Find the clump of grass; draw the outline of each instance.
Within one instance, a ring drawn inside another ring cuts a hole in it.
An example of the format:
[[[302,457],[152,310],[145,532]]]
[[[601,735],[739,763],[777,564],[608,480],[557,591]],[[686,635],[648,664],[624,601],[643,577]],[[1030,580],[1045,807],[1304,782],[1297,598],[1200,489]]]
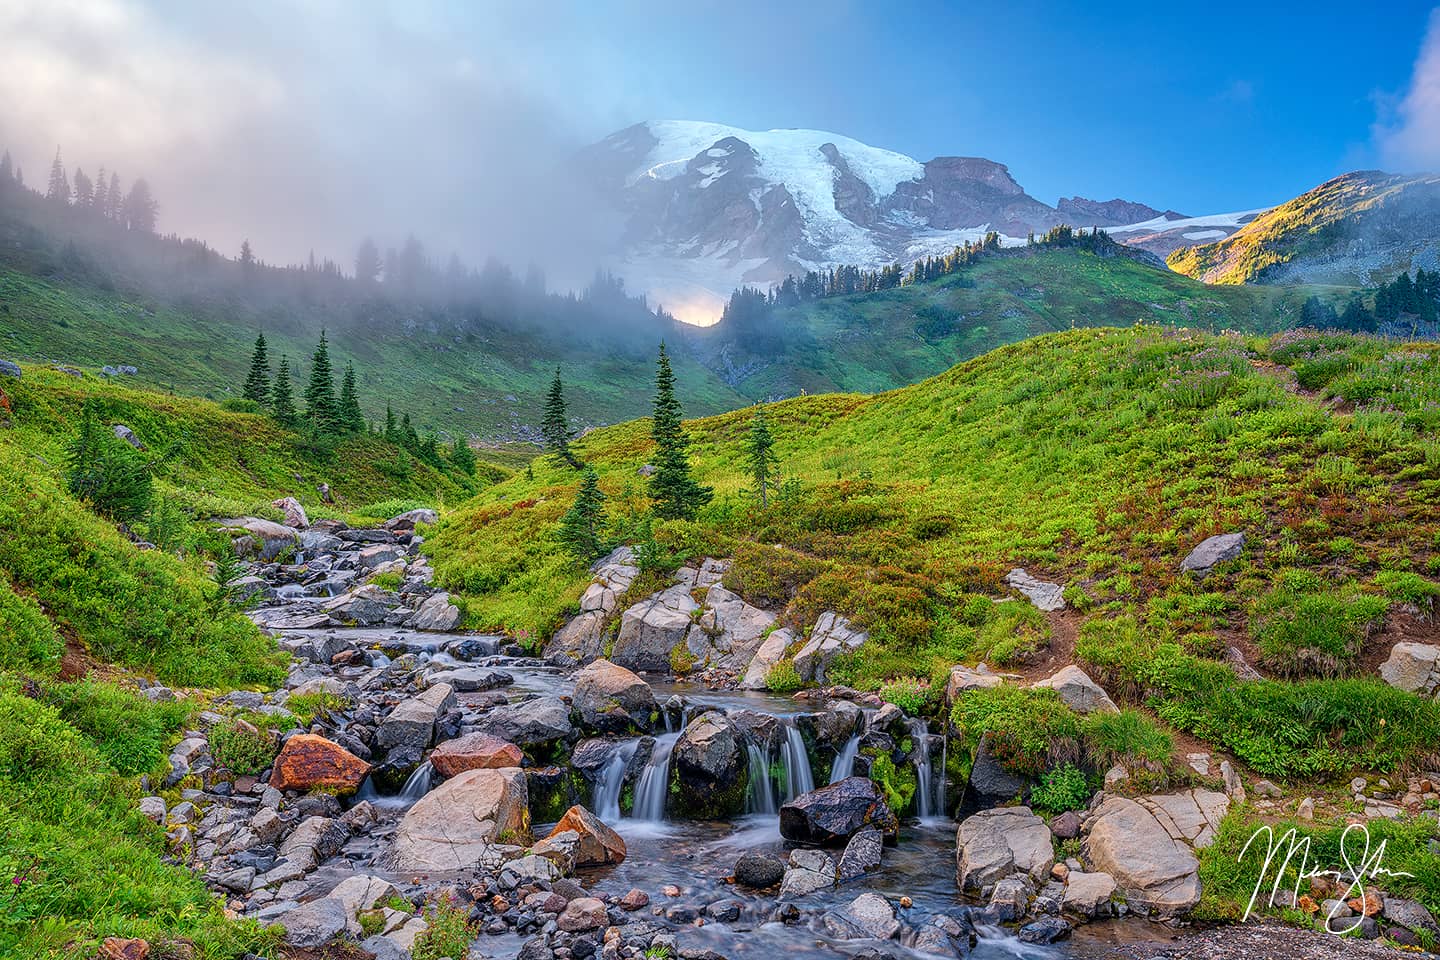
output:
[[[329,691],[319,690],[311,692],[290,695],[285,701],[284,708],[304,725],[310,724],[316,717],[329,712],[345,710],[349,704],[343,696]]]
[[[392,571],[374,574],[370,576],[367,582],[376,585],[389,592],[398,592],[404,585],[405,579],[402,573]]]
[[[1004,685],[993,688],[971,691],[956,701],[950,719],[972,752],[983,738],[988,749],[1003,768],[1018,776],[1033,778],[1063,763],[1078,761],[1081,751],[1080,729],[1077,715],[1066,706],[1055,690],[1045,688],[1031,689]]]
[[[935,691],[929,680],[916,677],[902,677],[885,683],[880,687],[879,694],[882,700],[895,705],[909,715],[918,716],[927,712],[935,700]]]
[[[1087,715],[1082,722],[1086,753],[1095,769],[1106,769],[1117,764],[1124,766],[1134,781],[1146,789],[1160,788],[1166,785],[1174,751],[1174,739],[1170,733],[1138,710],[1126,709],[1116,713],[1097,712]]]
[[[476,926],[469,920],[466,908],[447,894],[432,901],[423,911],[427,926],[416,939],[411,952],[414,960],[463,960],[467,956],[470,944],[478,934]]]
[[[1282,572],[1278,582],[1257,604],[1254,619],[1254,629],[1264,665],[1285,676],[1333,676],[1349,672],[1360,653],[1364,640],[1381,624],[1387,605],[1383,598],[1362,594],[1352,585],[1337,588],[1327,587],[1317,575],[1309,571],[1290,569]]]
[[[800,689],[804,684],[796,669],[793,659],[785,658],[773,664],[766,676],[766,688],[772,692],[779,693],[789,693]]]

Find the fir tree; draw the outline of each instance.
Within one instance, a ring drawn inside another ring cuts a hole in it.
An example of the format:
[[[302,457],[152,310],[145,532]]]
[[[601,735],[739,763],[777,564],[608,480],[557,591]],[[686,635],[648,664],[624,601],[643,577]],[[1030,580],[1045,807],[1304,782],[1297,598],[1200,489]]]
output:
[[[272,391],[272,414],[277,422],[286,427],[293,428],[297,423],[298,419],[293,396],[293,386],[287,357],[282,356],[277,369]]]
[[[567,550],[582,562],[589,563],[605,553],[605,546],[602,538],[605,522],[604,502],[606,498],[599,486],[597,474],[593,468],[586,466],[574,504],[561,519],[558,537]]]
[[[320,433],[336,433],[339,426],[339,412],[335,391],[326,335],[322,329],[321,338],[313,354],[309,380],[305,390],[306,415],[313,429]]]
[[[100,212],[109,219],[119,221],[123,198],[118,174],[112,171],[107,192],[108,202],[106,207]]]
[[[383,436],[386,441],[393,443],[397,443],[400,438],[397,421],[391,406],[387,402]]]
[[[70,197],[70,185],[63,165],[59,146],[57,150],[52,166],[45,198],[58,204],[68,204]]]
[[[773,451],[774,440],[768,428],[763,406],[757,405],[752,420],[750,435],[746,447],[747,463],[759,497],[762,509],[768,508],[768,496],[769,488],[774,479],[778,459]]]
[[[243,398],[263,405],[269,403],[271,391],[270,382],[270,373],[267,346],[263,333],[257,336],[248,375],[243,390]]]
[[[93,202],[93,185],[91,181],[81,168],[77,167],[73,180],[73,192],[75,206],[79,208],[89,208]]]
[[[569,448],[570,433],[560,370],[557,366],[553,380],[546,398],[542,423],[542,435],[546,449],[550,452],[555,463],[566,463],[578,469],[581,465]]]
[[[416,452],[421,444],[408,412],[403,415],[399,431],[402,445],[412,452]]]
[[[381,260],[379,252],[373,241],[368,237],[363,240],[358,248],[355,260],[355,279],[365,285],[372,285],[378,280],[381,269]]]
[[[100,166],[95,183],[91,208],[102,216],[106,215],[108,208],[108,194],[105,167]]]
[[[464,437],[458,435],[454,441],[450,457],[451,462],[463,473],[468,476],[473,476],[476,468],[476,459],[473,451]]]
[[[7,149],[0,157],[0,187],[8,185],[8,181],[13,180],[13,167],[11,155]]]
[[[348,432],[359,433],[365,429],[364,415],[358,400],[355,374],[352,363],[348,363],[343,377],[338,406],[338,416],[340,425]]]
[[[688,457],[688,437],[683,427],[681,406],[675,394],[674,376],[663,342],[659,351],[652,423],[652,437],[656,443],[655,469],[649,480],[649,487],[657,515],[664,519],[694,519],[699,509],[713,498],[713,490],[696,482],[691,475]]]
[[[66,471],[67,488],[74,496],[87,502],[100,512],[120,522],[130,523],[143,518],[152,503],[153,482],[148,465],[137,451],[100,426],[94,407],[87,403],[83,412],[80,430],[67,450]]]
[[[256,262],[252,247],[248,239],[243,239],[238,260],[244,275],[249,276],[252,272]]]
[[[158,209],[158,204],[152,197],[147,181],[143,179],[137,179],[124,199],[121,211],[121,219],[128,229],[151,233],[155,233]],[[112,192],[112,203],[116,202]]]

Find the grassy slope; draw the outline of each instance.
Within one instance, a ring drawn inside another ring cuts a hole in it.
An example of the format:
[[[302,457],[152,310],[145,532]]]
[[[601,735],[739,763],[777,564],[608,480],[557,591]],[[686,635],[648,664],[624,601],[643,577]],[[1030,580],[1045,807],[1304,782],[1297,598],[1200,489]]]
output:
[[[1271,280],[1286,271],[1286,264],[1346,258],[1351,240],[1363,239],[1362,249],[1376,253],[1368,268],[1357,269],[1338,262],[1332,273],[1349,280],[1362,271],[1371,282],[1391,279],[1397,271],[1411,269],[1410,255],[1435,239],[1434,214],[1439,210],[1435,176],[1406,177],[1371,171],[1352,173],[1333,179],[1257,217],[1233,235],[1215,243],[1176,250],[1167,260],[1172,270],[1209,283],[1230,285]]]
[[[1296,323],[1304,299],[1314,293],[1334,297],[1341,291],[1327,288],[1243,289],[1211,287],[1123,256],[1101,257],[1073,247],[1014,251],[988,257],[958,274],[935,281],[866,295],[822,299],[776,313],[776,323],[799,332],[810,349],[795,351],[740,382],[737,387],[751,399],[836,391],[875,392],[912,383],[995,348],[1041,334],[1091,326],[1127,326],[1139,322],[1178,324],[1212,330],[1276,331]]]
[[[7,881],[0,911],[0,956],[94,956],[96,940],[111,935],[143,936],[160,946],[178,938],[193,943],[199,957],[232,957],[264,946],[268,939],[251,925],[230,924],[199,878],[164,864],[164,832],[134,812],[138,774],[165,769],[165,752],[199,703],[149,704],[120,682],[69,679],[78,666],[102,677],[137,672],[176,686],[272,685],[284,678],[283,658],[244,616],[213,599],[213,586],[200,555],[137,550],[114,526],[75,501],[63,488],[60,465],[83,403],[97,403],[106,423],[125,422],[155,450],[170,448],[172,457],[159,468],[158,489],[194,519],[185,541],[204,532],[208,515],[250,512],[276,515],[268,501],[293,492],[316,514],[367,515],[460,497],[506,472],[483,463],[477,480],[463,483],[417,464],[409,479],[396,479],[375,469],[376,460],[393,458],[393,448],[371,438],[352,438],[323,459],[299,437],[260,417],[229,413],[206,401],[153,393],[88,377],[78,380],[43,368],[27,368],[23,380],[0,380],[9,411],[0,415],[0,667],[0,875]],[[313,486],[320,480],[330,482],[338,503],[322,507]]]
[[[799,626],[829,607],[858,618],[878,639],[846,678],[870,687],[898,674],[941,675],[952,662],[984,659],[1020,667],[1064,638],[1024,624],[1027,637],[983,599],[1003,597],[1002,575],[1013,565],[1071,585],[1070,599],[1085,611],[1080,656],[1120,693],[1150,704],[1170,723],[1214,741],[1270,776],[1331,775],[1355,765],[1387,769],[1433,755],[1440,709],[1366,679],[1315,679],[1314,675],[1362,674],[1380,640],[1355,645],[1380,624],[1364,617],[1406,599],[1429,605],[1435,586],[1440,447],[1431,439],[1440,387],[1440,360],[1430,346],[1398,352],[1378,342],[1348,339],[1248,344],[1240,338],[1136,328],[1056,334],[997,350],[916,386],[873,397],[838,395],[803,397],[770,406],[782,472],[800,483],[793,497],[762,516],[742,492],[746,411],[693,422],[695,464],[717,495],[698,523],[663,526],[663,539],[686,550],[739,556],[728,582],[753,598],[779,601]],[[547,464],[481,494],[429,540],[445,585],[464,593],[475,624],[545,635],[574,605],[586,573],[559,556],[553,527],[574,493],[574,474]],[[581,444],[582,455],[597,466],[618,519],[644,509],[635,472],[651,453],[645,421],[595,432]],[[1179,560],[1205,535],[1239,529],[1251,539],[1244,560],[1200,583],[1178,571]],[[1215,658],[1238,643],[1277,680],[1243,688]],[[1303,386],[1371,404],[1358,414],[1286,386],[1292,370]],[[1285,611],[1318,609],[1350,615],[1290,622]]]

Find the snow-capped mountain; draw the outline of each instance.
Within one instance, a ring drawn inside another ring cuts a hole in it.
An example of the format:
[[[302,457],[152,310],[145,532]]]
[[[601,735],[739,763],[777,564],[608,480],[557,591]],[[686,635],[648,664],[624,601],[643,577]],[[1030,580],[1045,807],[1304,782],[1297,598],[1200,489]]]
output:
[[[925,162],[830,132],[795,129],[755,132],[710,122],[664,121],[637,124],[613,134],[581,153],[581,169],[624,217],[622,248],[615,266],[632,289],[642,290],[683,319],[709,323],[731,290],[744,283],[767,285],[788,275],[847,263],[872,268],[943,252],[994,229],[1014,243],[1063,222],[1078,226],[1145,226],[1131,231],[1138,240],[1167,232],[1164,224],[1183,215],[1124,200],[1097,202],[1078,197],[1062,199],[1054,208],[1027,194],[1003,164],[977,157],[941,157]]]

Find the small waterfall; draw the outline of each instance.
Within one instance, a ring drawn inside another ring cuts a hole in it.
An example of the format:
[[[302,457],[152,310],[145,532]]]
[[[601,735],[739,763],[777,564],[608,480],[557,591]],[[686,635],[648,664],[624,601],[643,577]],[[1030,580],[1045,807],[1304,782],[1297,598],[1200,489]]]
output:
[[[397,800],[408,804],[412,804],[425,796],[431,788],[434,772],[431,763],[427,760],[417,767],[407,779],[398,795]]]
[[[813,776],[808,755],[801,733],[792,721],[786,720],[782,722],[784,734],[782,753],[786,771],[786,802],[813,790],[814,786]]]
[[[306,590],[302,585],[290,583],[276,588],[276,598],[281,601],[286,602],[292,602],[306,597]]]
[[[918,816],[924,819],[933,815],[934,790],[930,757],[928,726],[923,718],[914,718],[908,723],[914,746],[912,754],[916,772],[917,787],[915,795]]]
[[[859,746],[860,735],[856,734],[851,736],[838,752],[833,764],[829,783],[833,784],[851,776],[854,769],[854,765]]]
[[[942,732],[941,736],[942,744],[941,760],[936,781],[935,811],[937,815],[942,817],[946,816],[947,806],[947,788],[948,774],[947,770],[948,756],[948,724],[942,720]]]
[[[638,740],[632,740],[619,745],[602,771],[595,785],[593,802],[596,813],[602,820],[612,824],[621,818],[620,801],[626,771],[638,747]]]
[[[680,733],[667,733],[657,738],[648,763],[640,777],[635,792],[632,819],[654,822],[663,822],[668,791],[671,755]]]
[[[749,740],[747,746],[749,782],[747,788],[746,813],[775,815],[777,812],[775,792],[770,777],[770,759],[768,743],[764,746]]]

